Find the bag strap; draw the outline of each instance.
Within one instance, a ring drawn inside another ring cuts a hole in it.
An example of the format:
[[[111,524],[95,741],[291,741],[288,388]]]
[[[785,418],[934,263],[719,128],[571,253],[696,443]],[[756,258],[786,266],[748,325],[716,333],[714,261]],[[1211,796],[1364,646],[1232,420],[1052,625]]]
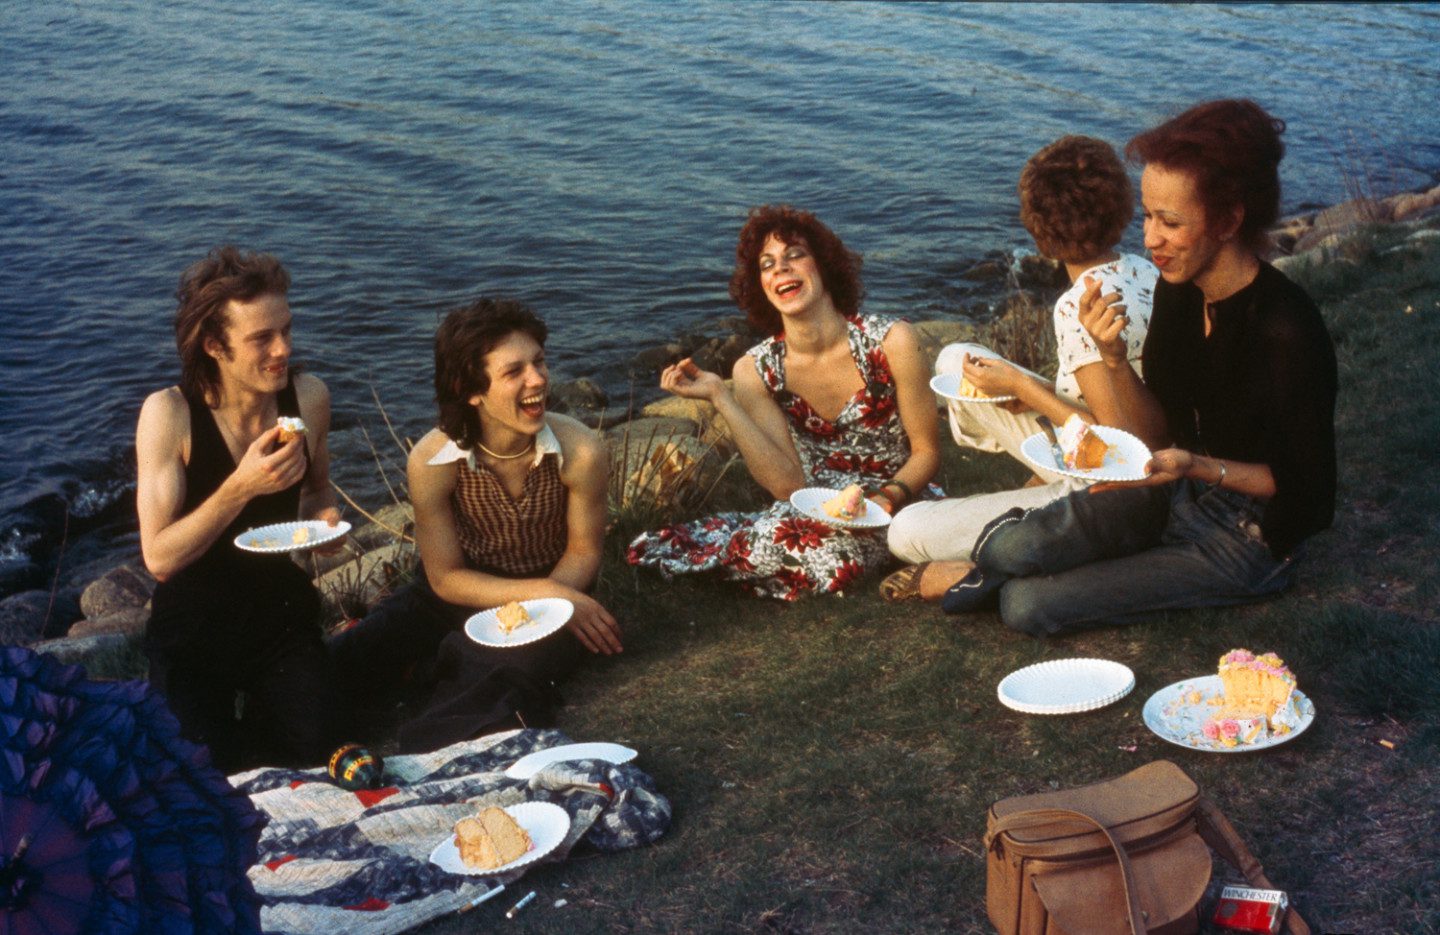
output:
[[[987,846],[993,846],[993,842],[1004,832],[1018,828],[1047,824],[1065,818],[1081,820],[1097,827],[1107,840],[1116,854],[1121,871],[1122,885],[1126,901],[1131,935],[1145,935],[1148,931],[1144,916],[1134,892],[1133,873],[1128,855],[1123,846],[1111,833],[1107,826],[1089,814],[1071,809],[1055,808],[1040,808],[1015,812],[996,820],[987,834]]]
[[[1229,821],[1214,803],[1202,796],[1197,803],[1197,826],[1202,839],[1228,862],[1239,870],[1251,886],[1260,889],[1276,889],[1265,874],[1262,866],[1245,844]],[[1308,925],[1291,905],[1286,911],[1285,924],[1291,935],[1310,935],[1311,931]]]

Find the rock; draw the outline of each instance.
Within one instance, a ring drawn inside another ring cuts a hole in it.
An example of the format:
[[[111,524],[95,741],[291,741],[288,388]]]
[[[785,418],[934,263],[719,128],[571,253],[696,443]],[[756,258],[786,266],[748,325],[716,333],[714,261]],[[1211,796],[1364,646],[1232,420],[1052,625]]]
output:
[[[86,618],[97,619],[119,610],[143,607],[148,605],[157,583],[139,562],[132,562],[117,567],[89,584],[80,596],[80,609]]]
[[[631,361],[631,368],[632,372],[658,375],[666,367],[678,361],[685,356],[680,344],[676,342],[670,342],[665,344],[640,351]]]
[[[36,589],[13,594],[0,601],[0,643],[8,645],[29,645],[42,637],[51,605],[51,592]]]
[[[704,443],[722,449],[727,453],[734,448],[728,425],[709,402],[673,396],[668,396],[644,406],[641,415],[685,419],[700,425],[700,440]],[[733,381],[726,380],[728,386]]]
[[[576,418],[590,428],[602,432],[611,427],[623,424],[630,420],[632,413],[629,408],[612,406],[601,410],[575,415]]]
[[[652,503],[658,506],[673,506],[682,503],[686,496],[694,492],[696,479],[704,474],[717,458],[713,449],[691,436],[686,435],[670,438],[653,438],[643,457],[625,462],[637,465],[625,474],[621,497],[621,508],[640,502]]]
[[[1297,239],[1293,246],[1293,252],[1299,253],[1320,245],[1329,237],[1338,233],[1346,233],[1360,227],[1388,222],[1393,219],[1393,207],[1389,202],[1366,198],[1357,198],[1318,212],[1315,216],[1312,228]]]
[[[137,640],[144,635],[150,616],[150,611],[142,607],[118,609],[99,618],[79,620],[70,627],[67,636],[72,637],[91,636],[104,633],[120,633]]]
[[[413,506],[407,502],[389,504],[373,513],[374,520],[367,523],[352,531],[351,537],[363,550],[370,550],[385,545],[392,544],[404,536],[413,536],[414,528],[414,515]]]
[[[1036,254],[1025,254],[1020,257],[1018,262],[1017,279],[1020,286],[1035,288],[1063,288],[1069,285],[1068,274],[1063,264],[1058,261]]]
[[[323,599],[338,607],[343,615],[360,617],[384,593],[395,586],[407,573],[419,564],[415,548],[411,543],[397,543],[372,550],[318,577],[314,582]]]
[[[1440,185],[1425,192],[1401,194],[1388,199],[1393,219],[1397,221],[1417,218],[1440,206]]]
[[[1009,275],[1009,267],[1006,262],[996,259],[988,259],[976,264],[961,274],[961,279],[980,282],[995,282],[1005,280]]]
[[[580,378],[575,380],[551,385],[547,405],[553,411],[569,414],[573,414],[604,409],[608,402],[608,398],[604,391],[597,383],[587,378]]]
[[[61,638],[37,643],[32,647],[35,651],[49,654],[63,664],[84,666],[88,677],[94,679],[139,678],[144,676],[147,665],[139,641],[121,632],[107,632],[86,636]]]
[[[612,445],[623,444],[626,439],[634,440],[643,438],[647,441],[657,437],[666,438],[674,436],[698,436],[700,429],[700,425],[691,419],[672,417],[643,416],[606,431],[606,438]]]

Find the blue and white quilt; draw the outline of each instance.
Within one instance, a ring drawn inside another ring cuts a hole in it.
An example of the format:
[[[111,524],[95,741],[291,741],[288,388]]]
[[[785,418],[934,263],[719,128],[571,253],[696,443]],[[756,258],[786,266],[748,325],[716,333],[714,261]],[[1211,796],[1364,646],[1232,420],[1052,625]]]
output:
[[[494,886],[520,877],[528,867],[493,877],[457,876],[430,864],[428,855],[459,819],[486,805],[504,806],[527,801],[551,802],[564,808],[572,819],[569,834],[542,862],[561,862],[581,839],[599,850],[619,850],[649,843],[660,837],[670,825],[671,807],[649,776],[632,764],[617,765],[595,760],[551,764],[526,780],[508,778],[503,771],[527,753],[572,742],[561,731],[527,729],[456,744],[431,753],[391,757],[384,762],[387,787],[351,792],[330,783],[323,770],[258,769],[230,777],[268,819],[259,844],[259,860],[248,875],[262,901],[261,924],[266,933],[377,935],[401,932],[462,907]]]

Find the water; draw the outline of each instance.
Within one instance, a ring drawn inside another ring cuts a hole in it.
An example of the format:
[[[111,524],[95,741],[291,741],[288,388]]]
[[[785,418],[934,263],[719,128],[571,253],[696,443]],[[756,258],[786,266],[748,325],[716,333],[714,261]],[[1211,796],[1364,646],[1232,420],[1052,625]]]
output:
[[[297,359],[328,382],[335,402],[334,476],[370,508],[387,502],[364,432],[392,463],[399,460],[373,399],[377,394],[401,434],[417,438],[431,422],[430,341],[439,314],[480,292],[523,297],[548,319],[555,378],[593,377],[621,402],[631,393],[626,364],[638,349],[735,312],[725,295],[735,235],[749,206],[780,200],[813,209],[866,257],[867,308],[920,318],[973,315],[984,295],[960,275],[985,255],[1027,246],[1013,194],[1020,166],[1036,148],[1069,131],[1119,142],[1200,98],[1251,95],[1291,123],[1283,175],[1289,212],[1350,197],[1349,176],[1383,192],[1432,183],[1440,164],[1435,49],[1440,13],[1436,5],[1098,6],[721,3],[492,4],[310,1],[298,4],[167,2],[8,0],[0,14],[0,464],[0,593],[73,584],[135,551],[132,441],[140,400],[177,376],[170,320],[178,272],[213,245],[228,241],[277,253],[292,271]],[[641,376],[638,397],[655,396],[652,375]]]

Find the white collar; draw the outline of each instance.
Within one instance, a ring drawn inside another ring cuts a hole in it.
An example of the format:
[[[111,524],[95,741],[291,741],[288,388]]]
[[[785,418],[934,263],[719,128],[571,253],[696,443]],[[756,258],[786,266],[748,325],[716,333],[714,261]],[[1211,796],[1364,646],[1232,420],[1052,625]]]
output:
[[[535,448],[531,466],[538,465],[544,456],[551,453],[556,454],[558,466],[563,467],[563,450],[554,432],[547,422],[535,436]],[[464,460],[472,470],[479,470],[474,449],[468,451],[462,448],[453,440],[447,437],[445,445],[426,464],[431,465],[442,465]]]

